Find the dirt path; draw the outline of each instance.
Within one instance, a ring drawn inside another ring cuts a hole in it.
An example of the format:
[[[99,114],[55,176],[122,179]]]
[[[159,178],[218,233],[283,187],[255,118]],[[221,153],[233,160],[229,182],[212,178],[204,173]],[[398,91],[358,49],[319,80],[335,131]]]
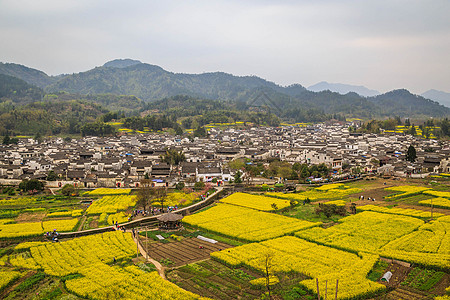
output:
[[[83,216],[82,219],[83,217],[82,221],[81,221],[79,226],[76,231],[81,231],[87,218],[87,216]]]
[[[167,280],[165,274],[165,268],[157,261],[151,258],[150,258],[136,238],[137,237],[133,237],[134,242],[136,243],[139,250],[139,251],[143,257],[147,259],[147,261],[153,264],[156,268],[160,276],[165,280]]]

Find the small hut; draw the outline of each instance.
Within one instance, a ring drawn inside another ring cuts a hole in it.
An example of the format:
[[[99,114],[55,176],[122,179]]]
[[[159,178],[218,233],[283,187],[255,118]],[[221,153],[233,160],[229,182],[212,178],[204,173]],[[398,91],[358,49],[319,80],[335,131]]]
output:
[[[159,222],[159,229],[164,230],[178,230],[182,228],[182,224],[181,220],[183,219],[183,216],[179,214],[171,213],[167,213],[162,215],[157,217],[157,218]]]

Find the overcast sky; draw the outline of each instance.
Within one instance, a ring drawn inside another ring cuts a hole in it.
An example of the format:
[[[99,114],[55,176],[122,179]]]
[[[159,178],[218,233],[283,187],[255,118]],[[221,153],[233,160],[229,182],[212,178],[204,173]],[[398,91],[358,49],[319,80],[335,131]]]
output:
[[[238,75],[256,75],[281,85],[299,83],[306,87],[321,81],[361,85],[384,92],[394,89],[405,88],[419,94],[431,88],[450,92],[450,0],[444,0],[377,0],[353,1],[333,0],[289,1],[247,0],[161,1],[141,0],[0,0],[0,61],[17,63],[41,70],[51,75],[85,71],[115,58],[131,58],[155,65],[176,73],[197,73],[221,71]]]

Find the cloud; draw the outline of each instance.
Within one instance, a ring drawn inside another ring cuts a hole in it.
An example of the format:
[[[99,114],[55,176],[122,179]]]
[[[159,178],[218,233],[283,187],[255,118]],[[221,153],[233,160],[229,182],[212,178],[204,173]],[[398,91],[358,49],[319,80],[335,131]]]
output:
[[[224,71],[239,75],[257,75],[281,84],[299,83],[307,86],[322,80],[366,85],[370,88],[382,90],[404,87],[419,92],[432,88],[449,90],[447,80],[450,76],[450,71],[444,67],[450,65],[450,22],[447,15],[450,5],[447,0],[425,1],[374,0],[364,1],[334,1],[328,0],[306,1],[209,0],[173,1],[65,0],[3,0],[0,12],[0,38],[6,42],[0,49],[0,60],[20,63],[41,69],[52,74],[80,72],[102,64],[111,59],[128,57],[155,64],[174,72],[195,73],[209,71]]]

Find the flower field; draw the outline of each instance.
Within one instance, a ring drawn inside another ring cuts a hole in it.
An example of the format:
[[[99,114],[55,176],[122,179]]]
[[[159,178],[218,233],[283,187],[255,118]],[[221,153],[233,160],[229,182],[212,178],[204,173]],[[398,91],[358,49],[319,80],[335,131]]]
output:
[[[272,257],[273,267],[272,272],[286,272],[293,271],[305,274],[313,278],[300,282],[309,289],[315,291],[316,289],[316,278],[319,278],[321,295],[324,296],[325,286],[325,280],[328,280],[328,291],[327,295],[330,299],[334,298],[334,288],[330,288],[335,281],[339,278],[339,289],[338,298],[342,299],[360,296],[384,289],[384,286],[366,279],[366,276],[378,259],[377,255],[362,253],[358,255],[309,242],[292,236],[288,236],[257,243],[249,244],[217,252],[211,253],[212,257],[226,264],[233,266],[245,265],[261,272],[265,272],[265,258],[268,254]]]
[[[411,186],[407,185],[409,186],[397,186],[386,188],[384,190],[397,192],[396,194],[390,195],[385,197],[385,199],[397,199],[411,196],[423,193],[423,192],[431,190],[432,189],[418,186]]]
[[[450,209],[450,199],[442,198],[438,197],[440,198],[436,198],[425,200],[423,200],[419,201],[419,204],[429,206],[433,205],[434,207],[438,207],[448,209]]]
[[[110,214],[111,213],[115,213],[121,210],[126,210],[127,208],[136,204],[137,198],[136,196],[124,195],[117,195],[115,196],[105,196],[100,199],[95,201],[90,205],[86,211],[87,215],[92,215],[106,213]]]
[[[391,208],[384,207],[372,205],[363,205],[365,206],[360,206],[359,205],[358,210],[379,212],[391,214],[395,214],[409,216],[423,218],[430,218],[431,216],[431,211],[425,211],[413,209]],[[444,216],[444,215],[445,214],[433,212],[433,217],[437,217]]]
[[[130,194],[131,190],[132,189],[112,188],[97,188],[95,190],[83,193],[86,195],[126,195]]]
[[[128,221],[129,215],[128,215],[123,212],[119,212],[119,213],[109,215],[107,221],[108,224],[110,225],[114,225],[116,222],[120,224]]]
[[[446,198],[450,199],[450,192],[437,191],[427,190],[429,191],[425,191],[424,194],[432,195],[433,196]]]
[[[199,299],[199,296],[183,290],[171,283],[162,279],[157,272],[146,273],[134,266],[130,266],[122,268],[118,266],[109,266],[108,263],[112,263],[114,258],[118,260],[132,257],[135,253],[136,246],[131,237],[131,233],[123,233],[119,231],[114,231],[101,234],[82,237],[58,243],[32,244],[27,243],[26,247],[30,247],[31,257],[26,256],[28,252],[18,254],[10,258],[11,263],[16,266],[31,268],[43,268],[47,274],[61,277],[70,274],[80,273],[83,277],[74,279],[70,279],[65,282],[67,290],[79,296],[93,299]]]
[[[168,206],[176,206],[174,205],[183,206],[187,206],[191,205],[194,201],[199,199],[200,195],[199,193],[195,193],[195,192],[191,193],[177,192],[172,192],[174,193],[169,193],[164,201],[164,203]]]
[[[450,215],[446,215],[446,216],[441,217],[437,219],[437,221],[442,222],[450,222]]]
[[[290,206],[290,200],[284,200],[276,198],[262,196],[243,193],[235,193],[221,200],[224,203],[236,205],[255,209],[263,211],[272,211],[275,209],[271,206],[274,202],[278,209],[281,209]]]
[[[48,243],[41,245],[30,247],[32,258],[36,264],[40,265],[48,275],[63,276],[70,274],[79,272],[84,267],[100,262],[107,263],[111,263],[114,257],[118,259],[129,257],[136,253],[135,246],[130,233],[124,233],[117,231],[82,237],[58,243]]]
[[[337,189],[345,186],[344,185],[343,183],[335,183],[331,184],[326,184],[321,186],[315,189],[318,190],[323,191],[327,191],[331,189]]]
[[[293,232],[316,226],[320,224],[287,217],[270,213],[263,212],[252,209],[226,204],[219,204],[202,212],[193,215],[187,216],[183,219],[184,223],[213,232],[247,241],[260,241],[282,236]]]
[[[36,198],[30,197],[19,197],[21,198],[7,199],[0,199],[0,207],[5,206],[25,206],[29,204],[34,203],[36,202]]]
[[[319,243],[354,252],[364,251],[377,253],[375,252],[389,242],[409,233],[424,224],[423,220],[407,216],[389,214],[367,211],[339,219],[340,224],[326,229],[317,227],[297,232],[295,235],[310,241]]]
[[[4,289],[10,283],[21,276],[21,273],[16,271],[4,270],[0,269],[0,291]]]
[[[156,271],[150,273],[146,273],[134,266],[124,267],[126,268],[112,267],[102,263],[98,263],[82,269],[79,271],[84,277],[66,281],[66,286],[68,290],[82,297],[97,299],[154,299],[181,300],[200,299],[201,297],[190,292],[184,290],[172,283],[161,278]]]
[[[75,218],[76,219],[60,220],[56,220],[40,222],[25,223],[9,224],[0,223],[0,238],[14,238],[19,237],[34,236],[42,234],[49,231],[53,231],[55,229],[60,232],[67,231],[73,231],[79,220]]]
[[[322,199],[338,199],[346,196],[351,194],[360,193],[362,189],[356,188],[347,188],[346,186],[337,184],[334,188],[332,188],[334,184],[325,185],[318,188],[303,192],[299,193],[285,193],[271,192],[264,194],[267,196],[291,200],[295,200],[300,202],[307,199],[314,201]]]
[[[450,269],[450,223],[445,221],[441,222],[440,219],[422,225],[418,230],[392,241],[380,249],[380,255],[415,262],[420,264]]]

